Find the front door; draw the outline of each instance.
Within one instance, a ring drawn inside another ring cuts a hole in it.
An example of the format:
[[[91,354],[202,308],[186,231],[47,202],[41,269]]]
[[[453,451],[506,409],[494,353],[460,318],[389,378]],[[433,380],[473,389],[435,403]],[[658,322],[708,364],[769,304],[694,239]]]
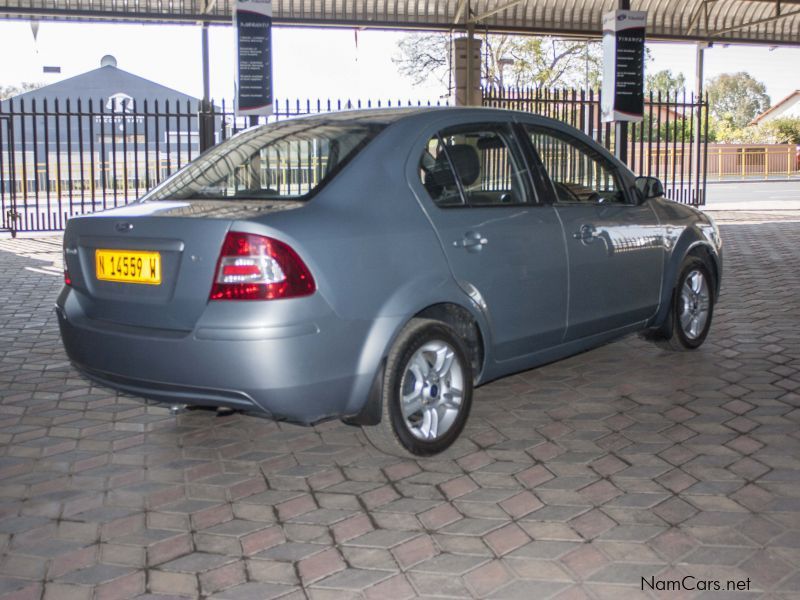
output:
[[[430,140],[420,162],[420,185],[415,185],[423,207],[434,224],[454,276],[460,285],[483,309],[490,323],[495,357],[500,361],[516,358],[561,343],[566,323],[567,264],[565,247],[557,214],[552,206],[537,203],[524,171],[522,160],[510,129],[504,123],[446,129]]]
[[[553,204],[564,228],[569,264],[569,301],[568,322],[565,340],[570,341],[644,322],[655,313],[659,302],[664,256],[663,242],[657,217],[648,203],[637,203],[624,188],[624,181],[615,164],[597,151],[562,132],[526,125],[531,141],[552,184]]]

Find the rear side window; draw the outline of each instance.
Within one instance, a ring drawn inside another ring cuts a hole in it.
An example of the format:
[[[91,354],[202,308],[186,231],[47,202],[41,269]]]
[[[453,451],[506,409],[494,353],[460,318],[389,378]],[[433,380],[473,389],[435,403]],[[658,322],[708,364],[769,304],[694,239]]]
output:
[[[441,207],[466,206],[503,206],[524,204],[528,202],[528,194],[520,161],[513,149],[512,137],[504,126],[489,126],[451,129],[440,132],[429,141],[419,163],[420,179],[434,202]]]
[[[295,120],[243,132],[209,151],[152,190],[141,201],[185,199],[303,199],[309,197],[329,180],[369,142],[384,126],[371,124],[326,123]]]

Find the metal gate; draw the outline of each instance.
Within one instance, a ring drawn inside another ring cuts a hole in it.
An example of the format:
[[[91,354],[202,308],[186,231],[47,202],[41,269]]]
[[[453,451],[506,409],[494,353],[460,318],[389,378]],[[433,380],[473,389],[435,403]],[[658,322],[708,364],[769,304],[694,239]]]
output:
[[[14,238],[19,225],[19,217],[16,204],[17,193],[15,177],[15,161],[13,123],[11,118],[0,115],[0,231],[9,231]]]
[[[708,101],[690,94],[682,93],[662,94],[649,94],[645,101],[645,114],[643,122],[630,124],[628,131],[627,164],[635,173],[659,178],[664,185],[666,196],[675,201],[696,206],[705,204],[707,179]],[[490,88],[483,91],[483,105],[531,112],[559,120],[579,129],[612,152],[616,149],[615,133],[611,123],[603,123],[601,117],[601,92],[579,90],[535,88],[516,88],[496,89]]]
[[[198,102],[111,102],[107,99],[41,101],[20,99],[11,99],[0,103],[0,183],[0,200],[3,209],[2,228],[13,231],[55,231],[63,229],[71,217],[127,204],[139,197],[197,156],[201,150],[199,121],[206,118],[214,124],[214,142],[221,142],[239,130],[255,124],[251,117],[236,117],[224,102],[205,113]],[[256,121],[263,123],[298,115],[354,109],[424,105],[417,101],[309,100],[276,101],[274,114],[267,119],[263,117]]]

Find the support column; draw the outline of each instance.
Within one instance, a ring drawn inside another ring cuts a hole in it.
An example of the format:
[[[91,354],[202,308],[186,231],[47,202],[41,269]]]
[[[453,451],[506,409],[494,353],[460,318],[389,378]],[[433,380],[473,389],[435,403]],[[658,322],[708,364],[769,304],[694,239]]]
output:
[[[695,101],[698,105],[697,116],[697,122],[695,126],[695,136],[694,143],[696,151],[696,174],[698,183],[697,188],[697,197],[696,201],[701,204],[705,204],[705,173],[701,178],[701,169],[705,171],[705,158],[707,151],[706,140],[703,139],[704,114],[701,108],[704,94],[704,52],[711,44],[707,42],[698,42],[696,46],[696,62]],[[705,112],[709,110],[709,106],[705,106]],[[704,183],[700,185],[702,180]]]
[[[480,106],[482,102],[480,83],[481,77],[481,51],[482,41],[474,37],[474,24],[470,23],[467,27],[467,36],[454,39],[452,51],[454,60],[454,96],[453,101],[456,106]]]
[[[199,119],[199,137],[200,151],[202,152],[208,149],[214,145],[214,122],[213,109],[210,98],[210,81],[209,38],[209,23],[203,21],[201,31],[202,74],[203,80],[203,97],[201,103]]]

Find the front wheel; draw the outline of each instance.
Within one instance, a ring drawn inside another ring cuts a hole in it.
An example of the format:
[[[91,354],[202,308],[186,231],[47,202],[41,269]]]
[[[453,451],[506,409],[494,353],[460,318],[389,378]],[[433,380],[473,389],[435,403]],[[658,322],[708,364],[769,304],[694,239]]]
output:
[[[463,429],[470,411],[472,396],[472,369],[461,341],[451,327],[441,322],[424,319],[413,319],[400,333],[388,356],[382,394],[382,409],[381,422],[375,426],[363,426],[363,431],[374,446],[385,453],[403,457],[430,456],[444,451],[457,439]]]
[[[714,303],[714,292],[713,279],[706,264],[697,257],[688,257],[684,262],[674,291],[665,333],[666,339],[659,340],[659,345],[670,350],[690,350],[698,348],[706,339],[712,322]]]

